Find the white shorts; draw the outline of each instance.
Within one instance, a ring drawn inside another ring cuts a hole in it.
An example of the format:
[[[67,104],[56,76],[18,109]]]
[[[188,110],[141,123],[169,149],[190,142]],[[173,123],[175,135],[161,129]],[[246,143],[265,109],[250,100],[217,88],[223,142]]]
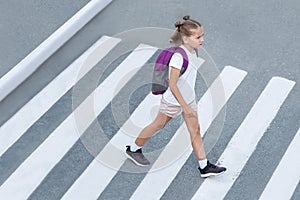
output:
[[[175,105],[168,102],[163,98],[162,97],[159,109],[159,113],[160,112],[170,117],[174,118],[178,116],[182,113],[182,109],[181,106]],[[195,100],[194,100],[189,104],[193,110],[197,112],[197,105]]]

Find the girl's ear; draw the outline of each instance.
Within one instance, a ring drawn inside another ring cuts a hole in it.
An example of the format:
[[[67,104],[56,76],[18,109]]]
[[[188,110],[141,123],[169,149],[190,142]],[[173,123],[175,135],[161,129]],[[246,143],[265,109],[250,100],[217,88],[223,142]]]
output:
[[[184,44],[188,43],[188,37],[186,36],[182,36],[182,39]]]

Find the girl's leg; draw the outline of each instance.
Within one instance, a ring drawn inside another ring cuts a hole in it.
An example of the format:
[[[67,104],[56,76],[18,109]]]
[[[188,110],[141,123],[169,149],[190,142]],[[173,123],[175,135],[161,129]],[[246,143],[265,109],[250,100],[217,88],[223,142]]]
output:
[[[150,124],[143,129],[135,141],[136,145],[141,146],[143,146],[148,140],[151,136],[152,136],[158,131],[165,127],[165,126],[172,118],[160,112],[158,112],[158,115],[157,115],[155,120]]]
[[[160,112],[157,115],[155,120],[141,131],[139,135],[134,142],[136,144],[129,145],[125,147],[127,147],[126,152],[127,157],[132,160],[135,164],[142,166],[146,166],[150,165],[150,163],[145,157],[142,152],[141,148],[147,141],[151,136],[161,129],[169,122],[171,118]]]
[[[183,112],[183,116],[189,132],[190,134],[192,146],[196,156],[198,159],[199,160],[205,160],[206,158],[206,154],[204,148],[202,139],[200,133],[200,126],[198,122],[198,118],[196,116],[190,117],[184,115],[184,113]]]
[[[183,115],[188,129],[190,133],[192,144],[193,149],[198,159],[199,164],[199,168],[198,168],[200,171],[201,177],[208,177],[214,175],[218,175],[226,171],[226,167],[220,167],[216,165],[210,163],[206,158],[206,154],[203,145],[202,139],[200,133],[200,127],[198,123],[198,119],[196,116],[192,117],[188,117]]]

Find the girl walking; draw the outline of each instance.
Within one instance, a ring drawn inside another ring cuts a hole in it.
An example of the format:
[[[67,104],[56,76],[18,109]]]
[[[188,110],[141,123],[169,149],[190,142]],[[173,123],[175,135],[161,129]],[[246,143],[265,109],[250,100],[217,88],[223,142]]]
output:
[[[197,75],[197,65],[199,65],[199,61],[196,50],[204,43],[204,36],[203,29],[200,23],[185,16],[182,23],[179,21],[175,23],[176,30],[171,37],[171,39],[175,46],[183,49],[187,55],[188,61],[188,66],[184,74],[180,75],[180,71],[182,67],[184,59],[180,53],[175,53],[172,57],[169,63],[169,86],[166,92],[162,96],[159,111],[154,121],[143,129],[131,145],[126,146],[126,156],[136,164],[142,166],[150,165],[150,163],[145,157],[142,152],[142,148],[147,141],[157,132],[163,128],[173,118],[182,115],[187,126],[189,132],[194,153],[198,159],[201,177],[208,177],[212,175],[218,175],[226,171],[226,168],[214,165],[207,160],[200,132],[200,126],[198,122],[197,109],[197,105],[195,99],[195,93],[194,89]]]

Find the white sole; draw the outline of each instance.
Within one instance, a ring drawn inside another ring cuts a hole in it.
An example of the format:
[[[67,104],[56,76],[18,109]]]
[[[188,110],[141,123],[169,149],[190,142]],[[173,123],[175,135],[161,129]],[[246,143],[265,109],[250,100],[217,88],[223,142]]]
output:
[[[200,174],[202,178],[206,178],[211,176],[215,176],[223,174],[225,171],[224,171],[220,173],[213,173],[203,174],[203,176],[200,172]]]

